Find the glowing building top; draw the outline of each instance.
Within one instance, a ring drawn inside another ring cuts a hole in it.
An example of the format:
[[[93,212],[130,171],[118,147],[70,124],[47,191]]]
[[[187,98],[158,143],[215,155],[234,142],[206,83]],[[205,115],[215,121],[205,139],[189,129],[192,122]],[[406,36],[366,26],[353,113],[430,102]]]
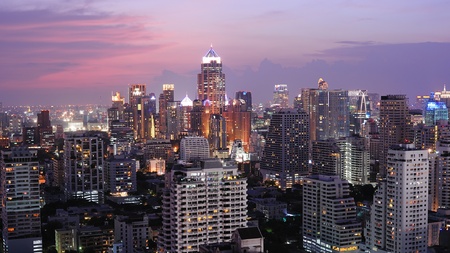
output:
[[[214,50],[211,45],[210,49],[209,50],[205,55],[202,60],[202,63],[211,63],[212,61],[216,61],[217,63],[221,63],[221,58]]]
[[[193,101],[189,98],[187,94],[186,93],[186,97],[181,101],[181,106],[184,107],[192,107],[193,105]]]
[[[115,92],[115,95],[112,95],[112,102],[122,102],[122,103],[124,102],[124,98],[122,97],[121,96],[120,92]]]

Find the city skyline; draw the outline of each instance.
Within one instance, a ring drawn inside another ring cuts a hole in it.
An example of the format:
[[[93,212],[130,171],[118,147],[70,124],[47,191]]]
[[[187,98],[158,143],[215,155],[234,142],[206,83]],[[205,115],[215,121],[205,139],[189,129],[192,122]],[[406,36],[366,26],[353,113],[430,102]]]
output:
[[[291,103],[301,88],[316,88],[318,78],[326,79],[330,89],[362,89],[381,94],[406,94],[411,100],[417,95],[426,95],[431,91],[441,91],[450,78],[450,73],[444,68],[450,64],[450,35],[443,33],[450,18],[446,13],[450,3],[439,1],[396,3],[384,1],[357,3],[351,1],[323,2],[288,1],[281,5],[267,1],[212,3],[156,2],[142,3],[138,1],[109,3],[105,1],[61,2],[53,0],[35,2],[24,0],[0,4],[0,50],[3,55],[0,59],[0,99],[4,106],[27,104],[31,105],[90,104],[110,104],[110,93],[118,91],[125,95],[129,83],[146,83],[148,92],[161,93],[163,84],[175,83],[175,100],[181,100],[187,93],[193,100],[196,96],[196,78],[202,58],[212,44],[223,61],[223,71],[227,77],[227,95],[231,98],[239,90],[250,90],[256,103],[270,101],[274,84],[288,83]]]

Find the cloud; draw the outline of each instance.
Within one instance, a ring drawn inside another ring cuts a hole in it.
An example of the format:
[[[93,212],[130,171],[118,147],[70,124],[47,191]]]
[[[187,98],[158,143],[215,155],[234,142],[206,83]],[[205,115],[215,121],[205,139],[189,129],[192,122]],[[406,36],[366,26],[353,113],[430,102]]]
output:
[[[49,88],[63,85],[75,87],[86,86],[96,82],[92,80],[103,80],[102,85],[108,85],[112,78],[134,75],[141,77],[149,67],[147,55],[169,45],[156,42],[161,34],[155,31],[153,22],[147,18],[135,16],[115,15],[105,13],[89,14],[81,14],[77,12],[55,12],[48,10],[9,11],[0,11],[0,47],[2,54],[0,58],[0,87],[4,90],[15,90],[27,87],[34,87]],[[126,83],[131,81],[121,79]]]

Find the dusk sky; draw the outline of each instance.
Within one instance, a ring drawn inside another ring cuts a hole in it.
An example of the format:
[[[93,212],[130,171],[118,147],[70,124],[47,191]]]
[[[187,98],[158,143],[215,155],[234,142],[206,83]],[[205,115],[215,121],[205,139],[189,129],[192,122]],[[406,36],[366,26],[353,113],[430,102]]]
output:
[[[443,89],[444,84],[450,84],[450,35],[448,26],[450,22],[450,1],[425,1],[421,0],[401,1],[300,1],[265,1],[257,0],[235,1],[190,1],[86,0],[17,0],[13,1],[0,1],[0,101],[5,105],[110,104],[111,93],[118,90],[126,97],[128,83],[146,83],[148,92],[161,93],[163,83],[175,83],[175,98],[180,100],[187,94],[194,100],[196,93],[196,75],[200,70],[201,59],[211,45],[222,58],[228,96],[232,98],[237,90],[251,91],[255,102],[267,102],[272,98],[273,86],[278,83],[288,84],[291,100],[303,87],[315,88],[320,77],[327,81],[330,89],[363,89],[381,94],[405,94],[413,101],[415,96]]]

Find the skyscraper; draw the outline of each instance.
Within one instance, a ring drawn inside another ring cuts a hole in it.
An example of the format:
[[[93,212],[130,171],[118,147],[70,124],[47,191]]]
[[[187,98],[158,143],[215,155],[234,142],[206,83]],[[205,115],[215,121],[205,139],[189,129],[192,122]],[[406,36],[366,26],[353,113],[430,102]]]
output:
[[[221,57],[211,48],[202,59],[201,68],[201,73],[198,74],[197,90],[198,98],[202,102],[207,100],[211,105],[211,114],[220,114],[222,111],[226,103],[225,84],[225,75],[222,71],[222,66]]]
[[[303,89],[298,104],[303,110],[309,114],[310,120],[310,136],[311,140],[325,140],[331,138],[337,139],[349,136],[350,127],[348,91],[344,90],[327,90],[328,84],[323,84],[324,80],[318,82],[322,84],[322,88],[316,89]]]
[[[37,155],[37,150],[21,147],[1,151],[1,184],[0,182],[2,196],[3,248],[5,253],[26,252],[42,252],[41,222],[40,215],[39,167]]]
[[[380,141],[381,139],[382,148],[378,158],[380,162],[380,177],[386,177],[386,165],[387,153],[390,146],[406,142],[412,142],[412,128],[408,108],[408,101],[405,95],[387,95],[381,97],[380,110],[379,123]]]
[[[245,150],[248,152],[249,148],[250,135],[251,131],[251,111],[248,110],[246,103],[243,99],[232,99],[226,109],[223,113],[223,115],[226,120],[226,130],[228,145],[230,146],[236,140],[241,140]]]
[[[263,156],[261,162],[261,172],[266,180],[274,180],[282,189],[289,188],[295,183],[299,181],[301,176],[308,174],[309,155],[309,120],[308,116],[305,112],[287,108],[281,108],[272,115]]]
[[[384,250],[390,252],[414,253],[427,251],[428,200],[428,151],[424,150],[416,149],[413,144],[392,145],[387,154],[387,172],[386,179],[380,182],[374,196],[373,203],[371,210],[371,218],[370,223],[366,232],[366,244],[371,252],[378,252],[378,250]]]
[[[163,92],[164,93],[160,94],[159,101],[159,117],[160,115],[159,126],[160,134],[161,138],[167,138],[169,137],[168,128],[168,108],[169,102],[175,101],[174,100],[174,84],[163,84]]]
[[[205,137],[201,136],[187,136],[180,140],[180,160],[182,161],[189,162],[195,160],[201,160],[206,159],[210,157],[209,146],[208,140]]]
[[[438,122],[443,122],[447,125],[449,118],[447,106],[444,102],[431,101],[429,102],[428,102],[424,112],[425,120],[425,125],[429,126],[433,126],[441,123]]]
[[[81,198],[98,203],[102,203],[104,194],[104,163],[103,152],[104,150],[102,137],[94,132],[71,132],[67,133],[64,142],[64,155],[66,174],[65,172],[66,192],[66,196],[69,198]]]
[[[288,108],[289,106],[289,96],[288,85],[286,84],[276,84],[274,87],[273,97],[272,106],[278,106],[282,108]]]
[[[354,199],[350,195],[350,187],[348,182],[337,176],[314,175],[305,178],[303,188],[303,246],[307,252],[328,252],[332,253],[339,252],[348,252],[355,253],[359,252],[359,244],[361,240],[361,222],[356,220],[356,207]]]
[[[162,227],[158,240],[158,249],[162,252],[198,252],[200,245],[230,241],[233,233],[236,229],[247,226],[247,210],[246,205],[247,199],[246,178],[239,177],[238,168],[234,165],[223,163],[218,159],[206,159],[199,162],[184,165],[180,164],[175,165],[166,175],[166,183],[163,193]]]
[[[146,84],[130,84],[129,87],[129,105],[131,108],[133,116],[133,129],[135,133],[137,139],[144,139],[148,137],[149,131],[149,126],[148,128],[149,121],[149,117],[150,113],[146,110],[145,110],[148,105],[150,98],[146,94]]]
[[[236,94],[235,99],[243,99],[241,100],[245,101],[245,110],[251,112],[252,110],[252,97],[251,92],[247,91],[237,91]]]

